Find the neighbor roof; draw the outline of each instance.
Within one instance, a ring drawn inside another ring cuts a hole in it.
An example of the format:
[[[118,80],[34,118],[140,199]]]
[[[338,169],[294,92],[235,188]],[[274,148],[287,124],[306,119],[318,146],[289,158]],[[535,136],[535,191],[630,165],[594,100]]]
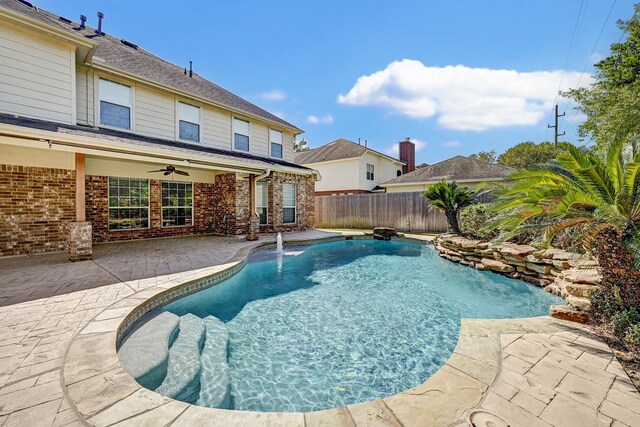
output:
[[[103,60],[106,65],[179,90],[210,101],[215,104],[223,105],[289,128],[302,132],[299,128],[194,73],[192,78],[184,74],[184,67],[172,64],[139,47],[135,48],[126,45],[119,39],[106,34],[102,36],[98,36],[93,28],[87,26],[82,31],[77,23],[68,23],[61,20],[59,16],[34,6],[30,6],[18,0],[0,0],[0,6],[25,15],[59,29],[61,28],[71,33],[84,36],[98,45],[93,57]]]
[[[349,140],[340,138],[320,147],[306,151],[299,152],[295,153],[294,161],[298,164],[309,164],[360,157],[367,152],[372,152],[396,162],[405,163],[402,161],[371,149]]]
[[[430,183],[444,179],[448,180],[465,181],[477,180],[477,181],[501,179],[516,171],[515,169],[470,158],[459,155],[452,158],[430,165],[425,166],[381,184],[383,186],[396,184],[415,183]]]

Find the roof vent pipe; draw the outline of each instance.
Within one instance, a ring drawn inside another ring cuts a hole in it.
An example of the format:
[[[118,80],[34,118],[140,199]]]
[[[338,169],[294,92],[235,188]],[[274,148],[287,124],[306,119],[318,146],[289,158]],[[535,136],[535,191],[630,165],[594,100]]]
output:
[[[99,35],[103,35],[102,28],[102,24],[104,16],[104,13],[100,12],[97,12],[98,22],[98,27],[96,31],[95,32]]]
[[[84,15],[80,15],[80,29],[85,29],[86,25],[87,17]]]
[[[364,147],[367,148],[368,142],[368,141],[366,138],[364,142]]]
[[[193,75],[192,65],[192,61],[189,61],[190,66],[189,69],[189,77],[192,77]]]

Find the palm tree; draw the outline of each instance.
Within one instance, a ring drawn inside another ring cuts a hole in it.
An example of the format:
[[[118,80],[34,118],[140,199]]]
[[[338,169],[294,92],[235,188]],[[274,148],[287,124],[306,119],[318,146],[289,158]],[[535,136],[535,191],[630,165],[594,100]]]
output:
[[[444,179],[431,186],[421,195],[428,200],[430,205],[443,211],[447,219],[451,231],[460,235],[460,228],[458,222],[458,214],[460,210],[472,204],[472,192],[465,187],[459,186],[455,181],[447,182]]]
[[[492,208],[499,216],[486,229],[501,229],[500,241],[537,227],[543,227],[542,243],[548,246],[559,231],[584,223],[587,230],[583,237],[583,244],[590,245],[594,237],[607,228],[613,227],[625,241],[630,241],[637,233],[637,228],[640,223],[640,153],[633,146],[630,155],[625,150],[625,144],[621,140],[610,145],[604,160],[567,143],[567,153],[559,156],[557,160],[514,173],[496,193],[497,201]]]

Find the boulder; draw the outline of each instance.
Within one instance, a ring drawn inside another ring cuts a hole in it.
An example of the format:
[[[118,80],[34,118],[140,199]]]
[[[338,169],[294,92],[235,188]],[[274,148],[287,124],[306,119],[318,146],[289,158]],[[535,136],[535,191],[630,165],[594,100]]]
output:
[[[504,263],[500,261],[494,260],[487,258],[483,258],[481,261],[482,265],[487,269],[499,272],[505,273],[514,272],[514,267]]]
[[[527,262],[526,266],[529,270],[533,271],[539,274],[545,274],[543,275],[550,274],[550,273],[552,269],[550,265],[546,264],[538,264]]]
[[[584,284],[580,284],[568,283],[565,288],[568,294],[576,297],[587,298],[591,298],[592,294],[600,287],[597,286]]]
[[[568,295],[566,298],[567,303],[571,306],[579,310],[584,311],[589,311],[591,307],[591,301],[589,298],[577,297],[572,295]]]
[[[373,238],[377,240],[390,240],[392,236],[393,237],[398,235],[397,231],[395,229],[386,227],[377,227],[373,229]]]
[[[505,243],[501,247],[497,248],[502,255],[506,257],[511,257],[521,259],[532,253],[536,251],[535,247],[528,245],[520,245]]]
[[[550,307],[550,316],[558,319],[570,321],[580,323],[585,323],[589,322],[590,318],[589,314],[586,312],[576,310],[566,305],[554,305]]]
[[[563,271],[560,276],[566,281],[575,283],[597,285],[601,284],[601,277],[599,273],[595,268],[591,269],[579,269],[574,268]]]

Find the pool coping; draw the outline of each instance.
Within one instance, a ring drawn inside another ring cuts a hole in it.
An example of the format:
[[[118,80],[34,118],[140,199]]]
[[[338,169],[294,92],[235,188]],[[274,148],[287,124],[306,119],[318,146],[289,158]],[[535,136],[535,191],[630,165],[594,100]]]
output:
[[[421,385],[385,398],[322,411],[308,412],[258,412],[205,408],[172,399],[140,386],[122,367],[116,352],[117,345],[128,330],[139,320],[157,308],[176,299],[221,282],[241,270],[254,252],[275,247],[274,243],[260,243],[254,246],[242,249],[227,263],[199,270],[181,277],[166,280],[131,295],[113,304],[94,317],[72,340],[64,356],[61,374],[63,392],[73,410],[83,422],[98,426],[134,422],[138,425],[146,422],[152,425],[288,425],[367,425],[376,420],[385,421],[391,425],[449,425],[464,419],[468,412],[479,404],[499,373],[501,362],[500,333],[544,332],[567,329],[566,324],[547,316],[523,319],[485,320],[463,319],[457,345],[447,363]],[[308,245],[342,240],[363,239],[370,240],[372,236],[334,236],[320,239],[287,241],[284,246]],[[405,238],[397,239],[425,244],[424,239]]]

